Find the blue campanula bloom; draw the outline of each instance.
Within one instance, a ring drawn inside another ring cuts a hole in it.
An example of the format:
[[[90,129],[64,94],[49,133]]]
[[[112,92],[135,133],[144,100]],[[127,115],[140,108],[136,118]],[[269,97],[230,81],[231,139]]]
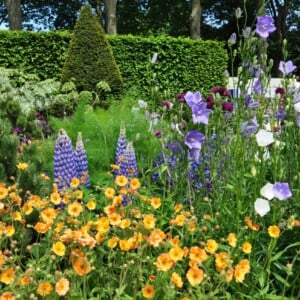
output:
[[[247,137],[249,137],[252,133],[256,132],[259,126],[258,122],[257,121],[256,117],[255,117],[250,120],[242,123],[241,130],[243,135]]]
[[[257,18],[256,29],[256,33],[263,38],[266,39],[268,38],[270,33],[274,32],[276,29],[276,28],[273,23],[273,18],[270,16],[258,16]]]
[[[207,105],[206,102],[201,102],[198,104],[193,106],[192,109],[192,113],[193,123],[196,124],[200,123],[207,124],[208,124],[209,116],[209,114],[213,111],[209,109],[207,109]]]
[[[279,66],[279,70],[285,75],[287,75],[291,73],[297,68],[290,59],[289,61],[286,62],[280,61]]]
[[[196,130],[190,130],[185,137],[185,141],[184,142],[189,148],[190,149],[201,149],[201,145],[203,144],[205,138],[204,134],[203,134]]]

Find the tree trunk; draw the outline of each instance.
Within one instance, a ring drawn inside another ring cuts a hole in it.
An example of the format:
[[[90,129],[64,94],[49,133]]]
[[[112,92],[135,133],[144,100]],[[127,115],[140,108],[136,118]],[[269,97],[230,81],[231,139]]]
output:
[[[22,21],[21,4],[21,0],[5,0],[5,5],[8,13],[9,27],[10,30],[22,30]]]
[[[117,0],[104,0],[105,8],[106,28],[106,32],[111,35],[116,35],[117,33],[117,23],[116,14],[117,4]]]
[[[192,0],[192,8],[190,16],[190,35],[192,39],[200,39],[201,37],[201,15],[202,13],[201,0]]]

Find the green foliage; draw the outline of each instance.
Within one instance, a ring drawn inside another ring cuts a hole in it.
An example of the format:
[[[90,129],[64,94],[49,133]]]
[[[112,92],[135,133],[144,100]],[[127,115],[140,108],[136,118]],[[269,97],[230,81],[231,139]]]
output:
[[[121,90],[123,84],[119,69],[114,59],[112,50],[106,38],[103,30],[95,15],[94,16],[89,5],[85,5],[81,10],[79,19],[76,24],[73,36],[71,40],[69,49],[62,72],[61,82],[64,84],[74,78],[74,82],[79,92],[85,90],[95,91],[97,83],[100,81],[106,81],[109,85],[113,92],[117,92]]]
[[[202,40],[196,41],[185,38],[174,38],[166,36],[153,37],[127,36],[119,35],[115,36],[106,36],[113,50],[114,56],[122,75],[126,89],[138,88],[139,93],[148,91],[154,85],[158,85],[161,91],[171,90],[175,93],[188,90],[199,90],[208,91],[213,86],[219,86],[225,84],[224,73],[227,67],[227,53],[222,43]],[[27,72],[37,74],[41,79],[50,78],[60,78],[61,71],[72,34],[67,32],[46,32],[41,33],[0,31],[0,66],[20,68]],[[115,87],[106,79],[97,78],[93,81],[95,86],[101,80],[105,80],[113,91]],[[149,63],[154,52],[158,52],[158,59],[156,64]],[[100,67],[93,74],[98,74]]]

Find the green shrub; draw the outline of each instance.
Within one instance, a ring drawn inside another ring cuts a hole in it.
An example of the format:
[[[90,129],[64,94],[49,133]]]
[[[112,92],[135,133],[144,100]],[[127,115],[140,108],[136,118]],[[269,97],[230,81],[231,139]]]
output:
[[[122,88],[122,79],[117,65],[113,56],[112,50],[105,36],[104,31],[96,17],[92,12],[90,5],[85,5],[80,12],[80,16],[75,27],[74,34],[71,39],[69,48],[62,72],[61,82],[63,84],[73,79],[78,91],[80,92],[84,90],[92,91],[96,91],[96,86],[98,82],[103,81],[107,82],[113,92],[119,92]]]

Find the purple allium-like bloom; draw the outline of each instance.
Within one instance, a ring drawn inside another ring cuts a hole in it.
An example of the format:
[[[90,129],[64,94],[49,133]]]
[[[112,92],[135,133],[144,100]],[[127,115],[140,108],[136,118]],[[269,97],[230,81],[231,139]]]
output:
[[[123,158],[120,163],[120,175],[123,175],[130,179],[135,177],[138,175],[137,164],[135,153],[132,142],[128,142],[128,143],[124,152],[123,153]]]
[[[285,95],[286,92],[284,88],[282,87],[278,87],[277,89],[276,87],[275,94]]]
[[[292,194],[289,187],[288,183],[285,183],[275,182],[273,186],[273,190],[274,194],[275,197],[280,200],[284,200],[292,196]]]
[[[161,130],[157,130],[154,134],[157,138],[159,138],[163,135],[162,134]]]
[[[184,102],[185,100],[185,95],[187,94],[183,93],[181,93],[177,95],[176,98],[179,102]]]
[[[90,180],[89,176],[88,163],[86,151],[84,147],[82,136],[81,132],[79,132],[77,138],[75,153],[75,157],[76,165],[77,176],[76,177],[83,180],[84,184],[86,187],[90,187]]]
[[[163,100],[162,103],[162,105],[166,107],[168,109],[172,109],[173,105],[172,103],[166,100]]]
[[[287,75],[291,73],[298,67],[292,64],[294,63],[290,60],[286,62],[280,61],[279,65],[279,69],[283,74]]]
[[[262,91],[261,83],[259,79],[257,79],[254,84],[253,89],[255,93],[260,94]]]
[[[209,109],[207,109],[207,105],[206,102],[201,102],[197,105],[194,105],[192,108],[192,113],[193,123],[196,124],[200,123],[207,124],[208,124],[209,114],[213,111]]]
[[[71,179],[77,176],[76,168],[75,155],[72,146],[71,140],[67,134],[64,129],[60,129],[55,143],[54,156],[54,179],[57,183],[59,190],[61,190],[64,188],[69,188],[69,186]]]
[[[268,38],[270,33],[274,32],[276,29],[276,28],[273,23],[273,18],[270,16],[258,16],[257,18],[256,29],[256,33],[263,38],[266,39]]]
[[[228,102],[223,102],[221,103],[223,110],[231,112],[234,110],[234,105],[232,103]]]
[[[18,135],[19,134],[21,133],[21,129],[17,127],[13,129],[13,133]]]
[[[185,137],[185,141],[184,142],[189,148],[190,149],[201,149],[201,145],[203,144],[205,138],[204,134],[203,134],[196,130],[190,130]]]
[[[189,107],[194,108],[192,107],[200,103],[201,101],[201,96],[200,92],[197,92],[193,93],[189,91],[189,92],[186,93],[184,97],[186,102],[187,103]]]
[[[241,129],[244,136],[249,137],[252,133],[256,132],[257,129],[259,125],[257,122],[256,116],[250,120],[242,123]]]

